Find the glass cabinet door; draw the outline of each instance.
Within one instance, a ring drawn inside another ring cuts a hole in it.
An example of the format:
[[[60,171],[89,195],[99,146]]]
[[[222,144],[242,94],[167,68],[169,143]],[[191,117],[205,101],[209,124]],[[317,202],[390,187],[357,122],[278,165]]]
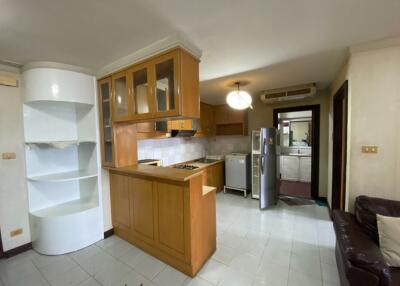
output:
[[[112,134],[111,111],[111,79],[107,78],[99,82],[100,120],[101,120],[100,125],[103,150],[103,165],[112,165],[113,161],[113,147]]]
[[[136,115],[149,113],[152,111],[150,106],[150,92],[151,90],[149,86],[148,70],[148,66],[140,66],[130,71],[132,78],[132,82],[133,104],[132,108]]]
[[[125,73],[121,73],[114,76],[113,77],[113,83],[114,95],[113,102],[114,106],[113,111],[114,109],[113,119],[117,120],[126,118],[129,114],[129,95],[127,81],[127,77]]]
[[[175,57],[171,57],[163,60],[157,61],[155,65],[156,85],[155,90],[156,112],[163,112],[167,111],[174,110],[177,104],[176,100],[175,71]]]

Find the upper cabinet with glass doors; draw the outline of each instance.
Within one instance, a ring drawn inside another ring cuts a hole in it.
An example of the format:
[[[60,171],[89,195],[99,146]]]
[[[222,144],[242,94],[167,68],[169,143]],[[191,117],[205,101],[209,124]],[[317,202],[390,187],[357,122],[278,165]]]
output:
[[[200,118],[199,77],[199,60],[181,48],[175,48],[167,52],[155,56],[132,66],[125,70],[119,72],[112,75],[113,105],[113,109],[112,118],[113,122],[124,122],[128,121],[133,122],[148,121],[153,119],[168,118],[172,119],[185,118]]]

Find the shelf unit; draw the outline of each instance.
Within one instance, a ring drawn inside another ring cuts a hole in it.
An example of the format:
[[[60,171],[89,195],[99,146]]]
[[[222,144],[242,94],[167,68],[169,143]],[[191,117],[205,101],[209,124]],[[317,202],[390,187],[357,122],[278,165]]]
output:
[[[97,113],[95,89],[95,77],[72,70],[38,67],[25,70],[22,75],[22,83],[24,99],[24,127],[27,183],[33,247],[40,253],[50,255],[56,255],[75,251],[94,243],[103,238],[103,233],[100,167],[97,125]]]
[[[26,178],[30,181],[47,182],[64,182],[68,181],[85,179],[95,177],[97,177],[97,170],[75,170],[77,171],[72,171],[46,174],[46,175],[33,176]]]

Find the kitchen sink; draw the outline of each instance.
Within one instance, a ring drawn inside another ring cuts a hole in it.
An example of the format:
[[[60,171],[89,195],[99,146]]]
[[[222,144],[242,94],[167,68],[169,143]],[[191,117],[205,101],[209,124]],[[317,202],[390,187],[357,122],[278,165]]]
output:
[[[197,160],[194,162],[208,164],[213,163],[218,161],[220,160],[212,159],[202,158]]]

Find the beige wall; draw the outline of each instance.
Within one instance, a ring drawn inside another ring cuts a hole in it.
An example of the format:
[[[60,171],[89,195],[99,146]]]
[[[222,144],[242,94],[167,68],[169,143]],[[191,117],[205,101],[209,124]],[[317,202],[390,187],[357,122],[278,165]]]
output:
[[[328,123],[330,104],[329,91],[320,91],[316,97],[311,99],[301,101],[289,102],[271,105],[262,103],[258,97],[256,97],[253,106],[254,110],[249,110],[249,130],[258,129],[262,127],[273,127],[273,109],[297,106],[312,105],[320,105],[320,111],[321,115],[320,120],[320,140],[319,181],[319,196],[323,197],[327,196],[328,149],[328,134],[329,121]]]
[[[346,208],[352,212],[355,198],[360,195],[376,196],[391,199],[400,200],[400,119],[399,115],[400,107],[400,46],[392,47],[352,53],[349,61],[341,71],[332,86],[332,96],[345,79],[349,79],[349,105],[347,174],[347,195]],[[380,148],[378,154],[364,154],[360,152],[363,145],[376,145]]]
[[[28,202],[25,179],[25,149],[24,149],[22,101],[20,88],[0,86],[0,153],[9,152],[16,152],[16,159],[12,160],[2,160],[0,156],[0,224],[3,247],[5,251],[30,242],[30,236],[28,210]],[[11,75],[19,77],[18,70],[14,71],[8,67],[0,66],[0,74],[3,75]],[[23,228],[23,234],[13,237],[9,236],[11,231],[19,228]],[[7,72],[1,70],[9,70]]]

